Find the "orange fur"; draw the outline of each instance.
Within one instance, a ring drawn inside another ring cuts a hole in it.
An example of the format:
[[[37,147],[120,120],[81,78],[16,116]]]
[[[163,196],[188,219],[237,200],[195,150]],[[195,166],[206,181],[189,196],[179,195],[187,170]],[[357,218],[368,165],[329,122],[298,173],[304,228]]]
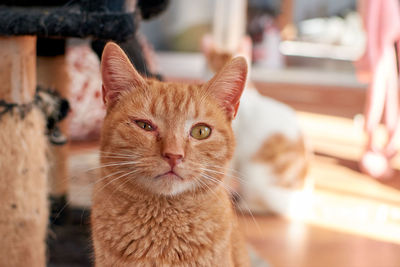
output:
[[[96,266],[249,266],[247,251],[238,228],[233,208],[228,195],[221,183],[224,177],[221,168],[227,166],[234,152],[234,137],[231,127],[231,120],[235,115],[247,73],[247,65],[243,58],[234,59],[209,82],[205,84],[197,85],[159,82],[154,80],[144,80],[134,69],[127,58],[117,45],[111,43],[106,46],[102,60],[103,92],[107,110],[102,132],[101,153],[102,175],[96,183],[93,194],[92,229]],[[211,127],[211,135],[203,140],[198,140],[190,136],[190,128],[200,123]],[[143,121],[154,126],[150,132],[137,126],[136,121]]]
[[[303,159],[307,158],[307,151],[305,147],[304,140],[301,138],[295,141],[290,140],[282,134],[274,134],[265,140],[265,141],[257,152],[252,158],[253,161],[259,163],[263,163],[273,167],[272,170],[275,175],[280,178],[275,184],[288,188],[301,188],[303,187],[308,168],[308,161]],[[298,163],[296,175],[289,173],[297,161]]]

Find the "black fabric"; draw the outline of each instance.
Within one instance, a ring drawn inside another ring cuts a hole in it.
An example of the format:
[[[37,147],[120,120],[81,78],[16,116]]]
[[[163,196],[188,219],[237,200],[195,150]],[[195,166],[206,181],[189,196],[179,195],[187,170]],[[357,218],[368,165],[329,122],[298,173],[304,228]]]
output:
[[[114,11],[122,11],[125,4],[125,0],[5,0],[0,0],[0,5],[12,6],[29,7],[37,6],[44,7],[67,6],[75,5],[79,5],[83,8],[88,10],[95,11],[107,10]],[[127,1],[136,1],[134,0],[126,0]]]
[[[64,98],[54,89],[44,89],[38,86],[35,97],[35,105],[39,108],[46,119],[47,123],[47,129],[46,133],[48,137],[50,142],[55,145],[63,145],[67,143],[67,137],[63,134],[57,124],[64,119],[67,115],[70,110],[70,106],[68,100]]]
[[[69,208],[67,205],[67,199],[65,195],[61,195],[63,196],[51,196],[49,197],[50,207],[50,224],[53,225],[62,225],[67,223],[69,212]]]
[[[105,10],[113,12],[120,12],[124,10],[125,6],[125,2],[133,1],[137,1],[135,0],[94,0],[96,1],[90,0],[81,0],[80,2],[84,9],[88,11],[105,11]]]
[[[28,103],[20,104],[7,102],[1,99],[0,100],[0,121],[4,115],[8,113],[12,114],[12,115],[16,114],[20,116],[21,119],[24,119],[27,114],[31,111],[34,105],[34,101]]]
[[[92,37],[100,39],[122,41],[126,40],[134,36],[140,20],[140,15],[135,12],[131,13],[126,13],[122,11],[102,11],[90,12],[83,9],[78,6],[68,6],[49,8],[41,8],[37,7],[31,8],[16,7],[0,6],[0,35],[36,35],[40,37],[76,37],[81,38]]]
[[[0,5],[17,6],[60,6],[65,5],[68,3],[72,1],[70,0],[0,0]]]
[[[143,76],[149,78],[155,78],[162,81],[162,76],[151,72],[150,71],[147,66],[146,60],[144,57],[141,46],[136,37],[130,39],[123,42],[117,42],[121,47],[127,55],[131,62],[135,67],[138,72]],[[104,48],[107,41],[100,40],[92,41],[92,47],[93,51],[97,54],[100,60]]]
[[[64,39],[43,38],[42,38],[37,38],[37,56],[48,57],[63,55],[65,54],[66,46],[66,40]]]
[[[48,250],[48,262],[47,266],[52,267],[88,267],[93,266],[93,253],[90,232],[90,210],[75,208],[68,209],[68,217],[64,218],[65,220],[60,224],[55,224],[50,221],[50,228],[48,232],[47,244]]]
[[[139,0],[138,2],[138,6],[139,6],[141,10],[142,16],[145,19],[149,19],[159,14],[168,8],[169,0]]]
[[[281,0],[249,0],[248,5],[248,9],[253,13],[264,14],[268,14],[272,16],[276,16],[280,14],[281,12]]]

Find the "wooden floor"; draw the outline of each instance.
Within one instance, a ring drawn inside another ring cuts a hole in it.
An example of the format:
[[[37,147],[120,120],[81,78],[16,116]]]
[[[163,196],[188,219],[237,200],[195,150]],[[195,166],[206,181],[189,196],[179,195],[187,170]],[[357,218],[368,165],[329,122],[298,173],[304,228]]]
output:
[[[282,218],[271,216],[265,217],[256,217],[256,221],[259,226],[259,228],[254,224],[251,218],[240,218],[243,228],[250,243],[261,256],[266,259],[271,266],[280,267],[395,267],[400,266],[400,246],[392,243],[378,241],[364,237],[345,233],[317,226],[313,226],[305,223],[287,220]]]

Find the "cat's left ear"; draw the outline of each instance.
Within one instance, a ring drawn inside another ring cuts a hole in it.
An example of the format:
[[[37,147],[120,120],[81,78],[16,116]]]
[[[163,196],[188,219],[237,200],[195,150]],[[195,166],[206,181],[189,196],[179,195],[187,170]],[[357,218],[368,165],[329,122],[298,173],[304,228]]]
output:
[[[229,119],[231,120],[235,118],[239,105],[241,95],[244,89],[246,82],[248,71],[248,65],[246,59],[243,57],[236,57],[224,66],[221,71],[214,76],[210,81],[206,83],[207,89],[211,95],[215,97],[220,105],[225,111]]]
[[[137,88],[145,86],[145,81],[133,66],[125,53],[117,44],[110,42],[105,47],[102,55],[101,64],[101,72],[103,85],[102,86],[103,100],[107,107],[114,105],[119,99],[123,92],[133,90]]]

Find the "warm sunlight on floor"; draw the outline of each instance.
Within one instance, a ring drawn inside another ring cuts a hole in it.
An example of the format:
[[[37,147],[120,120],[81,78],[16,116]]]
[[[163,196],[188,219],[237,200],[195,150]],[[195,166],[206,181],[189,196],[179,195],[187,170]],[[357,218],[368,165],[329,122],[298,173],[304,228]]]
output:
[[[240,220],[247,237],[250,243],[263,258],[267,259],[271,266],[276,267],[379,267],[394,267],[399,266],[400,258],[399,250],[400,246],[389,242],[382,242],[363,237],[308,224],[286,220],[275,216],[267,216],[263,217],[255,217],[259,227],[255,226],[250,217],[241,217]]]
[[[392,186],[393,181],[383,183],[362,174],[358,171],[357,162],[362,152],[363,136],[360,124],[349,119],[306,113],[298,113],[304,130],[316,154],[310,169],[309,177],[314,183],[314,191],[310,200],[310,207],[302,212],[296,212],[295,218],[314,224],[348,232],[355,233],[377,239],[400,243],[400,197],[399,190]],[[393,180],[398,180],[398,175]]]

